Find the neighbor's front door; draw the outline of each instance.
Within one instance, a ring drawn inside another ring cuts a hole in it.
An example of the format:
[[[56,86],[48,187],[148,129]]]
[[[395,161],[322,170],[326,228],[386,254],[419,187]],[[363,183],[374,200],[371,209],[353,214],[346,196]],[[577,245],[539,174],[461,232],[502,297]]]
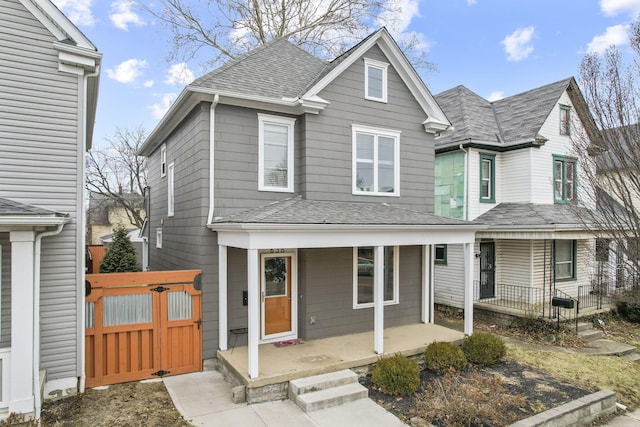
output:
[[[262,339],[285,337],[295,334],[293,326],[292,306],[293,298],[293,276],[292,272],[294,255],[290,254],[262,254],[261,259],[262,314]]]
[[[495,242],[484,242],[480,244],[480,299],[493,298],[495,297]]]

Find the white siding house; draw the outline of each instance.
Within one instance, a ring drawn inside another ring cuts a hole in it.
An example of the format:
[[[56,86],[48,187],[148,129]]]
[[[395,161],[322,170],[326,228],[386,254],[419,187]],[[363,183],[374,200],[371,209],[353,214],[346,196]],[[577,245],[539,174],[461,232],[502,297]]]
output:
[[[84,366],[84,209],[83,205],[84,153],[90,145],[96,106],[99,68],[101,53],[49,0],[3,0],[0,4],[0,97],[0,208],[1,287],[0,362],[1,385],[0,411],[40,415],[42,378],[46,378],[45,393],[56,388],[64,394],[83,388]]]

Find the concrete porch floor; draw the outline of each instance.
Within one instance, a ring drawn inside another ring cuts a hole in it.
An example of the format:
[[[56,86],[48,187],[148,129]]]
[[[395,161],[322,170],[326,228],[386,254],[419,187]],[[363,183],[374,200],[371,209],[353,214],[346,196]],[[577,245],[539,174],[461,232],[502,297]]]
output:
[[[248,375],[248,356],[246,345],[225,351],[218,351],[217,356],[219,361],[227,365],[248,388],[255,388],[319,374],[368,365],[376,362],[379,356],[373,352],[374,342],[373,331],[328,338],[304,341],[304,344],[292,345],[278,348],[273,344],[264,344],[259,346],[259,378],[250,379]],[[459,342],[465,337],[462,332],[437,325],[436,324],[419,324],[384,329],[384,355],[399,353],[409,356],[424,352],[429,343],[436,341]]]

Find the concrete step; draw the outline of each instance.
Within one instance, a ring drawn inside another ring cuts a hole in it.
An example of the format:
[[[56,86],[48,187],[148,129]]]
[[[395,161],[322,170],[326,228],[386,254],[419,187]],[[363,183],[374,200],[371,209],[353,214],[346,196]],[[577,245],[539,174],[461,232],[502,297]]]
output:
[[[623,358],[634,362],[640,363],[640,353],[636,352],[634,352],[620,356]]]
[[[623,356],[628,355],[637,351],[637,347],[610,340],[604,339],[599,339],[593,341],[589,343],[589,347],[583,350],[584,354],[603,355],[612,355]]]
[[[589,322],[579,322],[577,325],[577,331],[578,333],[584,331],[593,329],[593,324]]]
[[[339,386],[358,382],[358,377],[356,373],[348,369],[314,376],[289,381],[289,395],[291,400],[295,400],[295,396]]]
[[[302,394],[295,396],[295,402],[304,412],[310,412],[339,405],[364,398],[368,397],[368,389],[358,383],[350,383],[344,385]]]
[[[596,340],[601,339],[604,337],[604,333],[600,330],[591,329],[589,330],[583,330],[578,332],[578,336],[587,341],[592,341]]]

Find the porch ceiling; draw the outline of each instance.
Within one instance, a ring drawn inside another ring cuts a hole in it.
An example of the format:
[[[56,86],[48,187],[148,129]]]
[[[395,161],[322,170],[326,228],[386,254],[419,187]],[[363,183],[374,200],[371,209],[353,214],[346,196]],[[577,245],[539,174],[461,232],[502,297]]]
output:
[[[374,332],[367,332],[307,341],[303,344],[278,347],[272,344],[259,345],[260,368],[258,377],[250,380],[247,368],[248,364],[248,352],[246,346],[218,352],[217,357],[237,374],[248,387],[252,388],[289,381],[295,379],[375,363],[380,356],[373,352],[374,341]],[[399,352],[406,355],[421,354],[431,342],[438,341],[456,342],[464,338],[464,333],[434,324],[414,324],[384,329],[384,346],[386,355],[391,355]]]

